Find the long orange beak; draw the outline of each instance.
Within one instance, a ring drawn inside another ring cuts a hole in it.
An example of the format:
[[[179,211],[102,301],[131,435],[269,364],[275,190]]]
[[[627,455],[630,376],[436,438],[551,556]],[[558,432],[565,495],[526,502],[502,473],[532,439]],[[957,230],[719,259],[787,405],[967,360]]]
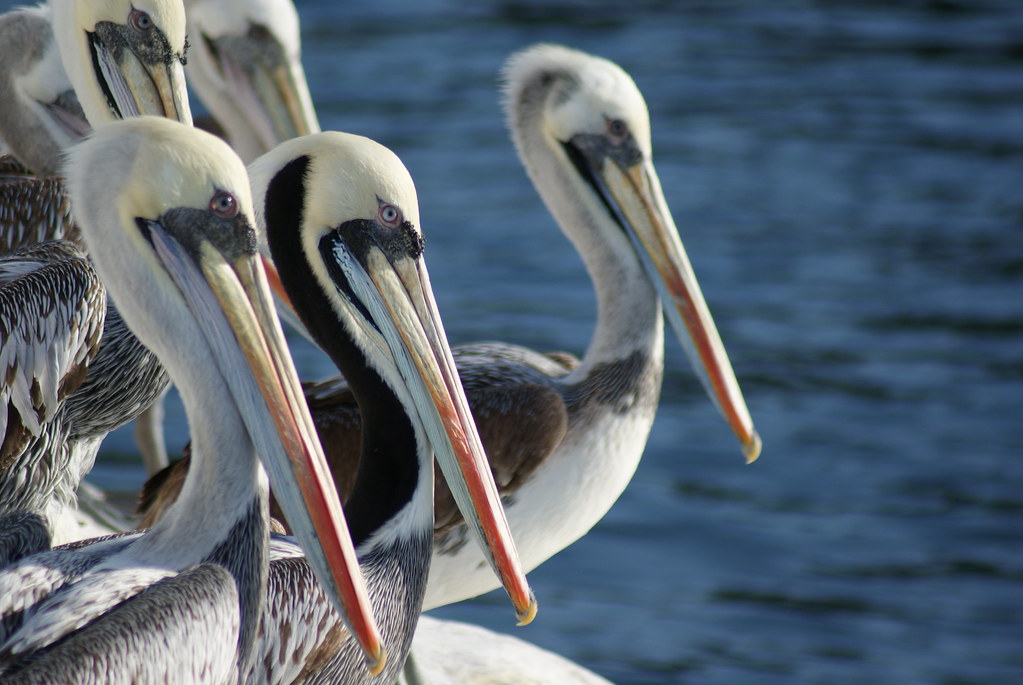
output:
[[[365,652],[370,673],[380,673],[387,659],[370,605],[368,595],[329,469],[319,444],[279,322],[273,310],[270,289],[260,261],[249,253],[226,255],[208,239],[187,251],[161,231],[151,230],[157,254],[195,312],[215,353],[269,476],[272,488],[322,588],[327,593]]]
[[[613,160],[605,159],[602,168],[593,172],[608,201],[620,214],[620,219],[660,295],[667,317],[691,360],[695,372],[739,440],[747,463],[755,461],[761,453],[762,442],[756,431],[729,359],[692,268],[665,200],[653,165],[645,160],[623,170]]]

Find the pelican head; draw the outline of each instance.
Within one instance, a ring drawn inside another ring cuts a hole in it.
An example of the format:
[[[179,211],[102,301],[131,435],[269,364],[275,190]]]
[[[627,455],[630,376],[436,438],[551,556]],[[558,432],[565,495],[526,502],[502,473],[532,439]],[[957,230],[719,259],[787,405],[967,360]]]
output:
[[[0,133],[16,158],[36,174],[45,176],[56,174],[59,169],[61,151],[81,139],[90,129],[62,65],[51,27],[49,7],[42,6],[17,9],[0,16],[0,90],[9,94],[0,104]]]
[[[330,313],[339,322],[366,361],[399,397],[425,433],[466,521],[510,596],[521,623],[530,621],[537,606],[522,572],[487,461],[460,382],[437,309],[423,257],[424,244],[414,184],[403,164],[390,150],[364,137],[327,131],[284,143],[249,166],[258,209],[274,262],[301,318],[317,342],[334,357],[344,374],[345,357],[338,353],[337,331],[327,324]],[[360,380],[348,378],[355,391]],[[432,492],[424,500],[432,508]]]
[[[65,68],[88,119],[93,125],[137,115],[163,116],[192,124],[184,76],[186,46],[184,9],[181,0],[51,0],[53,27]]]
[[[302,67],[298,16],[292,0],[187,0],[188,29],[193,45],[187,70],[189,79],[196,92],[223,128],[233,147],[243,159],[251,161],[284,140],[320,131]]]
[[[257,250],[250,191],[244,165],[225,143],[199,130],[163,118],[139,117],[99,127],[92,137],[71,151],[67,176],[73,206],[94,264],[134,333],[158,355],[186,399],[214,378],[195,373],[196,356],[214,359],[254,447],[269,474],[272,487],[316,575],[364,647],[376,671],[384,654],[340,505],[276,317]],[[216,497],[229,498],[233,483],[198,483]],[[224,407],[201,407],[212,418]],[[226,459],[214,453],[204,459]]]
[[[582,252],[594,238],[586,231],[600,230],[599,241],[621,250],[634,250],[661,299],[664,310],[704,386],[741,442],[747,462],[759,457],[761,444],[728,358],[677,231],[652,162],[649,115],[643,97],[630,76],[613,62],[557,45],[538,45],[512,56],[505,67],[505,110],[515,144],[535,185],[551,211]],[[575,217],[581,213],[590,218],[583,229]],[[565,200],[565,188],[579,204],[570,206]]]

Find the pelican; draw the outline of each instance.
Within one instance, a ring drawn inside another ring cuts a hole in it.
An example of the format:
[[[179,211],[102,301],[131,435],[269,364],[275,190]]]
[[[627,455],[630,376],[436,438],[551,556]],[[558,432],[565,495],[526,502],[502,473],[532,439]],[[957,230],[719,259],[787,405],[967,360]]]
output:
[[[700,380],[738,438],[747,462],[757,459],[762,445],[666,203],[651,158],[649,115],[641,94],[630,77],[613,62],[560,46],[538,45],[511,56],[505,67],[505,109],[515,145],[529,175],[557,222],[579,251],[593,280],[598,302],[597,328],[581,361],[565,353],[545,354],[496,341],[457,346],[452,353],[502,497],[524,567],[529,571],[586,533],[610,508],[634,474],[655,416],[663,373],[663,307]],[[474,597],[497,587],[478,551],[466,542],[468,534],[441,482],[437,483],[433,560],[424,606],[428,609]],[[305,386],[306,397],[342,497],[346,497],[358,462],[359,415],[343,377]],[[142,509],[158,498],[152,492]]]
[[[186,69],[190,84],[223,129],[227,139],[243,160],[250,162],[283,141],[320,131],[302,66],[298,15],[291,0],[184,0],[192,48]]]
[[[92,0],[88,2],[73,0],[49,0],[53,10],[52,25],[63,63],[88,121],[93,125],[142,114],[161,115],[190,125],[192,121],[183,69],[186,58],[185,18],[182,0]],[[162,405],[158,398],[146,404],[137,429],[137,438],[150,471],[167,461],[162,430]]]
[[[140,114],[162,115],[191,124],[191,115],[184,83],[185,21],[182,0],[97,0],[90,2],[54,0],[49,5],[17,9],[0,16],[0,87],[11,96],[0,99],[0,135],[20,164],[5,159],[0,166],[0,217],[3,234],[0,244],[6,251],[45,240],[74,237],[74,230],[57,175],[62,163],[62,152],[91,130],[89,126]]]
[[[483,451],[460,386],[435,303],[425,265],[416,194],[410,176],[398,158],[383,146],[359,136],[328,131],[283,143],[249,167],[257,213],[287,292],[293,295],[297,313],[350,382],[364,420],[361,463],[346,508],[347,519],[391,661],[380,678],[392,683],[405,658],[421,608],[432,547],[433,459],[435,455],[486,561],[510,595],[520,622],[529,622],[537,608],[521,570]],[[338,621],[321,592],[303,592],[305,569],[290,565],[287,553],[271,564],[271,586],[282,588],[266,605],[254,679],[285,683],[310,672],[323,682],[374,682],[356,657],[354,643],[336,641]]]
[[[68,239],[77,240],[77,230],[70,218],[70,207],[57,175],[60,169],[62,151],[78,141],[91,130],[61,62],[60,54],[52,33],[49,6],[15,9],[0,16],[0,90],[10,96],[0,99],[0,135],[11,152],[0,161],[0,254],[48,240]]]
[[[49,6],[18,8],[0,16],[0,91],[8,94],[0,105],[0,136],[15,156],[30,172],[43,177],[56,175],[60,172],[61,152],[80,140],[90,128],[65,71],[52,32]]]
[[[178,502],[161,522],[145,533],[104,539],[26,557],[0,573],[0,676],[35,682],[235,682],[248,668],[267,595],[268,553],[268,475],[317,579],[347,620],[374,673],[386,660],[341,510],[305,407],[256,249],[251,197],[244,165],[222,141],[193,128],[161,118],[143,117],[99,127],[93,137],[72,151],[67,178],[74,207],[96,267],[136,335],[157,354],[180,389],[191,429],[194,465]]]
[[[141,114],[157,114],[192,124],[184,78],[185,44],[185,18],[182,0],[51,0],[47,6],[15,9],[1,16],[0,83],[9,94],[0,105],[0,134],[16,158],[37,176],[58,175],[61,165],[61,152],[88,132],[90,126]]]
[[[93,464],[101,440],[110,431],[138,417],[159,398],[167,386],[166,374],[148,349],[139,344],[112,307],[107,315],[106,296],[90,296],[87,307],[59,299],[85,286],[74,278],[93,278],[95,273],[48,267],[39,257],[49,253],[61,259],[68,251],[35,252],[31,262],[16,255],[11,262],[19,271],[2,285],[3,331],[0,347],[9,365],[0,399],[9,418],[0,432],[6,452],[0,463],[0,491],[13,495],[1,500],[0,513],[20,511],[42,515],[58,543],[123,529],[126,521],[98,522],[80,514],[74,506],[74,491]],[[55,0],[50,7],[9,12],[0,24],[5,44],[14,43],[26,49],[36,62],[14,78],[15,96],[0,104],[3,122],[20,122],[11,139],[15,153],[35,162],[31,170],[44,173],[60,166],[60,155],[54,151],[67,143],[73,130],[60,139],[58,122],[68,121],[75,102],[91,123],[112,121],[121,116],[147,112],[191,121],[184,84],[184,10],[179,0],[76,2]],[[60,178],[19,176],[0,185],[0,216],[4,230],[3,247],[8,250],[50,239],[79,240]],[[103,338],[88,337],[92,348],[86,355],[78,347],[87,338],[61,337],[54,330],[83,331],[102,328]],[[158,433],[139,440],[153,465],[161,461],[162,435]],[[48,276],[22,279],[30,263]],[[67,84],[73,84],[78,99],[67,96]],[[94,278],[89,292],[103,289]],[[46,101],[51,93],[60,93],[55,103]],[[72,280],[54,279],[57,272]]]
[[[530,570],[586,533],[611,507],[635,472],[654,418],[663,374],[663,307],[700,380],[740,441],[747,462],[759,457],[761,444],[729,361],[665,201],[652,160],[649,117],[642,95],[626,72],[612,62],[558,45],[538,45],[512,56],[503,68],[505,111],[516,149],[544,202],[583,258],[597,294],[597,327],[581,361],[501,343],[484,343],[456,349],[459,369],[498,483],[502,485],[509,521],[526,568]],[[479,571],[477,553],[464,543],[464,530],[440,514],[426,607],[435,607],[490,591],[494,584]]]

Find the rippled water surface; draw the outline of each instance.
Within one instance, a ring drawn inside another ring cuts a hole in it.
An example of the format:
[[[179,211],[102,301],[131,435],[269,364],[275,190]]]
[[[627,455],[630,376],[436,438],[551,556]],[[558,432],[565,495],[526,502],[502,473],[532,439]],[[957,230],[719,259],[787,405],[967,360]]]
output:
[[[299,0],[307,75],[322,125],[375,137],[401,155],[417,183],[433,283],[451,341],[495,339],[582,353],[595,317],[591,288],[580,261],[547,214],[517,162],[498,109],[497,73],[507,54],[538,41],[560,42],[610,58],[631,73],[650,104],[656,169],[765,444],[761,461],[744,467],[738,446],[693,377],[676,340],[668,338],[666,379],[659,414],[640,470],[620,501],[589,535],[530,575],[542,608],[533,626],[515,630],[510,606],[497,594],[436,613],[510,632],[571,658],[619,683],[1020,683],[1023,677],[1023,241],[1023,5],[1009,0],[882,2],[408,2],[350,3]],[[129,434],[114,435],[92,480],[128,492],[142,480]],[[330,366],[303,348],[296,352],[306,377],[327,375]],[[186,440],[180,413],[173,407],[169,437],[176,449]]]

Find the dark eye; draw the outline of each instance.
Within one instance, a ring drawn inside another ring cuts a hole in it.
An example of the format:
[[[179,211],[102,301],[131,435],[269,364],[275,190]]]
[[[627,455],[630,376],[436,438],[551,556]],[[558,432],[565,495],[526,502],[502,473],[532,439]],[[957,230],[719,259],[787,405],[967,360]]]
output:
[[[258,24],[250,24],[248,32],[248,37],[257,43],[269,41],[272,37],[270,31],[266,26]]]
[[[390,226],[398,225],[402,220],[402,216],[400,210],[394,206],[389,204],[381,204],[378,213],[378,217],[381,223]]]
[[[225,219],[230,219],[236,217],[239,210],[237,201],[233,195],[226,191],[218,191],[212,198],[209,205],[211,213],[219,217]]]
[[[607,130],[608,134],[614,142],[619,143],[624,141],[628,137],[629,133],[628,127],[625,122],[620,119],[612,119],[607,121]]]
[[[152,19],[147,13],[137,9],[133,9],[130,13],[128,19],[130,26],[135,30],[139,32],[146,33],[153,29],[154,25]]]

